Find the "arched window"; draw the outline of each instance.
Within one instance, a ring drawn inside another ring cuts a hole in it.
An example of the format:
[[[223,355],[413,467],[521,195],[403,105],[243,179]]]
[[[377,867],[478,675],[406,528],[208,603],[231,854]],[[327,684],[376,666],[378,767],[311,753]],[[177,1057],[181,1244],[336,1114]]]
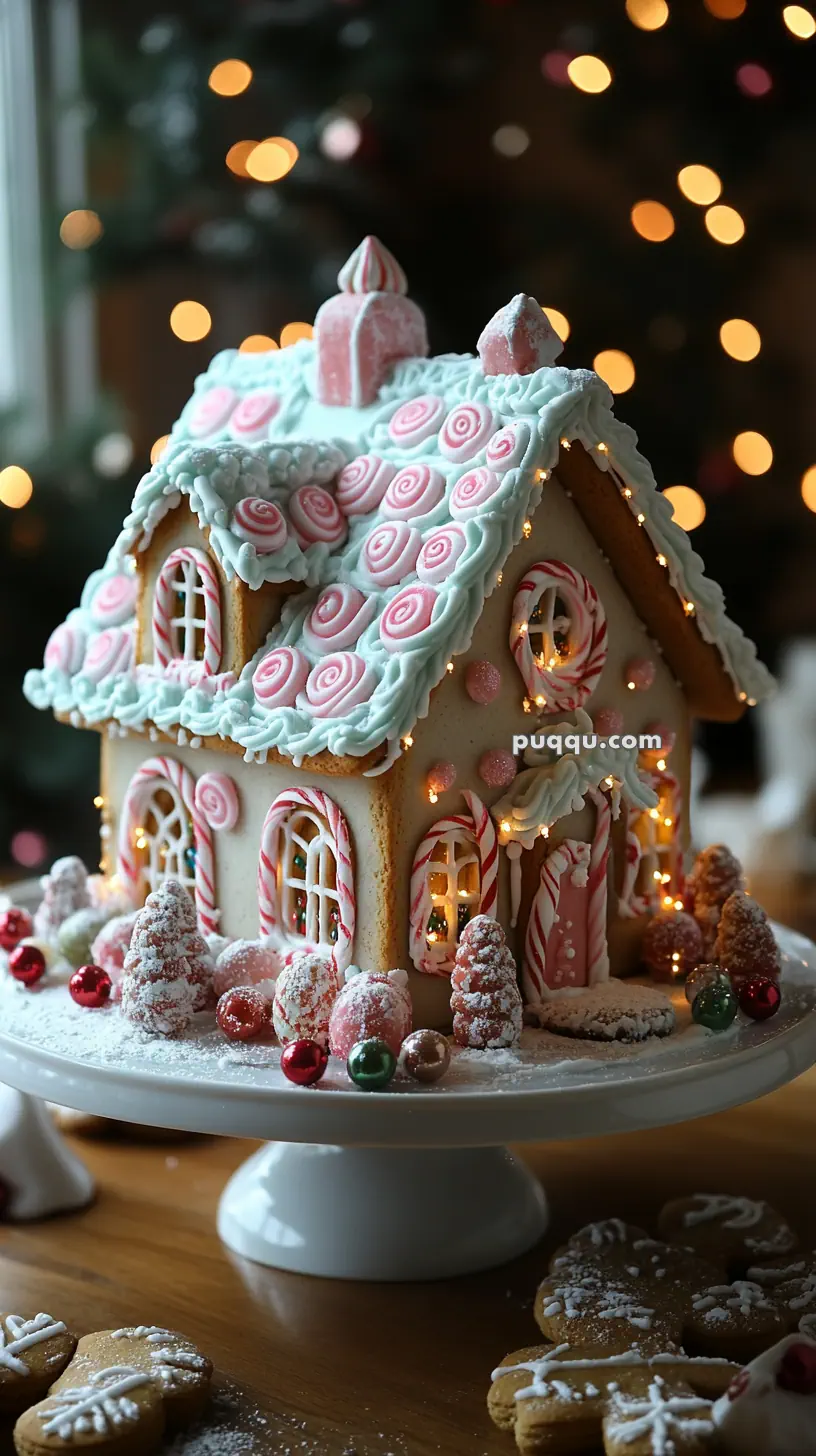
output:
[[[433,975],[447,975],[451,970],[460,936],[470,919],[479,913],[492,914],[495,908],[497,889],[498,850],[495,830],[489,814],[477,796],[468,791],[463,794],[469,813],[441,818],[431,828],[418,847],[413,865],[410,889],[410,947],[412,960],[417,969]]]
[[[356,913],[350,841],[346,820],[337,805],[323,791],[293,788],[276,797],[267,814],[262,835],[258,884],[261,934],[289,946],[314,946],[332,953],[337,968],[343,971],[351,959]]]
[[[156,584],[153,607],[153,639],[155,660],[163,669],[176,662],[200,664],[200,670],[207,675],[218,673],[222,652],[220,585],[214,566],[205,552],[195,548],[182,547],[173,551],[164,562]]]
[[[218,914],[215,906],[214,851],[212,830],[195,804],[195,778],[180,762],[167,756],[158,756],[144,762],[130,781],[123,806],[119,829],[117,872],[134,905],[140,905],[148,894],[169,878],[176,878],[194,895],[199,922],[204,935],[217,930]]]
[[[562,561],[551,560],[534,564],[527,570],[514,598],[510,645],[531,702],[542,712],[573,711],[584,703],[596,686],[607,657],[607,633],[605,613],[595,590],[589,581]]]

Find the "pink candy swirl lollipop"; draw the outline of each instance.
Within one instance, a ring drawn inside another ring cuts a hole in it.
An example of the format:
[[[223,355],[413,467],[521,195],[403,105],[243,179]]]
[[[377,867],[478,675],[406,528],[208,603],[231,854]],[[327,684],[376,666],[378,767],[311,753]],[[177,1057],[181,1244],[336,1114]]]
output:
[[[320,542],[335,546],[345,539],[347,532],[347,523],[334,498],[328,491],[318,485],[305,485],[295,491],[289,499],[289,511],[294,532],[299,545],[304,549],[314,543]]]
[[[434,585],[446,579],[455,567],[466,546],[466,538],[463,529],[456,525],[446,525],[431,532],[425,537],[416,565],[417,574],[421,581]]]
[[[80,627],[65,623],[57,627],[51,635],[45,648],[44,661],[45,666],[55,668],[70,675],[77,673],[82,665],[86,643],[86,632]]]
[[[392,417],[388,427],[389,435],[395,444],[408,448],[418,444],[437,432],[445,413],[445,402],[442,397],[432,394],[425,394],[404,403],[399,406]]]
[[[234,780],[227,774],[220,772],[209,772],[204,774],[197,780],[194,800],[196,809],[212,830],[231,830],[235,827],[239,817],[240,805],[237,787]]]
[[[309,672],[310,665],[304,654],[297,648],[281,647],[272,650],[265,655],[253,673],[252,684],[256,699],[266,709],[294,706],[298,695],[304,688]]]
[[[316,718],[336,717],[369,700],[376,686],[377,678],[362,656],[356,653],[343,651],[332,654],[314,667],[308,677],[305,696],[309,707]]]
[[[404,589],[393,598],[386,608],[380,620],[380,637],[387,650],[392,652],[399,651],[411,646],[412,640],[426,630],[430,624],[438,593],[431,586],[415,584]]]
[[[101,627],[115,626],[123,622],[134,613],[137,594],[137,584],[135,579],[120,572],[103,580],[95,593],[91,606],[91,615],[95,624]]]
[[[462,476],[455,486],[450,499],[450,515],[457,520],[467,520],[478,515],[483,505],[492,498],[501,485],[500,477],[485,467],[478,467]]]
[[[445,490],[445,480],[441,472],[423,463],[417,463],[401,469],[388,486],[381,507],[382,516],[391,519],[409,519],[427,514],[443,498]]]
[[[485,456],[486,464],[495,472],[502,473],[518,465],[525,454],[530,438],[530,425],[525,421],[516,421],[507,425],[492,435],[488,443]]]
[[[323,589],[303,628],[303,638],[309,648],[319,654],[328,650],[335,651],[355,644],[372,619],[376,609],[376,603],[353,586],[343,583],[338,583]]]
[[[264,437],[269,423],[280,411],[280,401],[277,395],[270,391],[260,390],[247,395],[240,401],[230,418],[230,432],[234,438],[245,441],[256,440]]]
[[[375,509],[380,503],[386,490],[396,471],[396,466],[375,454],[368,454],[357,457],[345,466],[338,476],[336,498],[342,511],[349,517],[363,515]]]
[[[238,401],[238,397],[234,390],[222,384],[196,396],[189,415],[188,424],[190,434],[198,438],[215,434],[227,423]]]
[[[486,443],[493,432],[495,421],[493,413],[486,405],[476,402],[467,402],[459,405],[452,409],[446,418],[439,435],[439,450],[447,458],[456,462],[462,462],[473,457]]]
[[[368,534],[365,540],[361,556],[362,563],[370,579],[380,586],[396,585],[414,570],[421,543],[420,533],[403,521],[383,522]]]
[[[91,638],[86,651],[82,667],[83,675],[96,684],[118,673],[128,671],[131,665],[132,651],[132,633],[120,627],[113,627],[104,630]]]
[[[232,519],[232,529],[235,535],[253,546],[258,554],[271,554],[281,549],[287,540],[287,528],[285,519],[278,506],[272,502],[256,496],[248,496],[236,505]]]

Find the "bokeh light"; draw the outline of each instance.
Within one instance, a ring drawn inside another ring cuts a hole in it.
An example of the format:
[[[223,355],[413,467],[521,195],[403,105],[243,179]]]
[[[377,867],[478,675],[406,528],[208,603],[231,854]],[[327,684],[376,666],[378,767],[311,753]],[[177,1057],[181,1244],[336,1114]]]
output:
[[[732,452],[734,460],[738,466],[745,474],[754,475],[764,474],[770,469],[773,462],[773,452],[771,444],[765,436],[755,431],[745,431],[736,436],[732,445]]]
[[[28,503],[33,493],[33,483],[27,471],[16,465],[9,465],[0,471],[0,503],[12,509],[20,509]]]
[[[12,836],[10,847],[11,855],[14,862],[25,868],[37,868],[45,862],[48,852],[48,844],[43,835],[33,830],[20,830]]]
[[[743,94],[752,98],[756,98],[766,95],[771,91],[773,84],[773,79],[765,67],[759,64],[750,62],[742,64],[736,71],[736,82],[738,87]]]
[[[633,361],[627,353],[614,349],[607,349],[598,353],[593,360],[593,368],[614,394],[620,394],[629,390],[635,382],[636,373]]]
[[[349,116],[337,116],[328,121],[321,132],[319,146],[324,155],[333,160],[342,161],[350,159],[359,149],[363,133],[358,121]]]
[[[662,242],[671,237],[675,229],[674,218],[668,207],[659,202],[651,200],[637,202],[631,211],[631,222],[636,232],[643,238],[651,242]]]
[[[816,512],[816,464],[805,470],[801,483],[801,492],[804,503],[809,510]]]
[[[626,13],[631,22],[643,31],[654,31],[663,27],[669,19],[669,7],[665,0],[626,0]]]
[[[97,473],[107,478],[116,478],[124,474],[134,459],[134,443],[130,436],[121,431],[113,431],[98,439],[92,450],[92,464]]]
[[[492,145],[495,151],[508,158],[515,158],[523,154],[530,145],[530,136],[523,127],[513,124],[507,124],[497,128],[492,137]]]
[[[568,70],[569,66],[574,57],[573,51],[555,50],[545,54],[541,62],[541,69],[545,79],[558,86],[566,87],[571,85]]]
[[[292,322],[285,325],[281,331],[280,340],[280,348],[286,348],[304,339],[312,339],[314,330],[311,324],[304,322]]]
[[[258,145],[257,140],[242,140],[233,144],[228,151],[225,158],[227,167],[236,175],[242,178],[247,178],[251,175],[247,170],[246,164],[249,157]]]
[[[805,8],[797,5],[785,6],[782,13],[784,23],[790,32],[799,39],[807,40],[813,37],[816,32],[816,20],[811,12]]]
[[[702,164],[691,164],[682,168],[678,174],[677,180],[680,191],[690,201],[699,205],[709,205],[715,202],[722,192],[722,181],[714,170]]]
[[[606,90],[612,82],[612,72],[603,60],[594,55],[587,54],[574,57],[567,67],[569,79],[577,89],[590,94],[598,94]]]
[[[248,175],[256,181],[270,183],[280,180],[291,170],[298,158],[299,154],[296,145],[284,137],[272,137],[266,139],[253,148],[246,159],[245,165]]]
[[[553,328],[563,343],[570,337],[571,327],[568,319],[564,313],[555,308],[544,306],[542,311],[544,312]]]
[[[277,342],[269,336],[264,334],[252,334],[243,339],[239,347],[239,353],[265,353],[278,348]]]
[[[718,19],[731,20],[739,18],[744,12],[746,8],[747,0],[703,0],[707,10]]]
[[[205,306],[195,300],[183,300],[176,304],[170,314],[170,329],[180,340],[187,342],[201,341],[210,331],[212,320],[209,312]]]
[[[707,210],[705,217],[705,225],[710,235],[718,242],[725,245],[731,245],[741,240],[745,232],[745,222],[737,210],[725,204],[716,204]]]
[[[170,439],[169,433],[162,435],[155,440],[150,450],[150,460],[151,464],[156,464],[162,456],[167,445]]]
[[[240,94],[246,90],[252,81],[253,73],[251,67],[243,61],[236,59],[226,59],[215,66],[210,73],[208,80],[209,87],[218,95],[228,97]]]
[[[720,341],[725,352],[738,361],[747,362],[753,359],[759,354],[761,347],[761,336],[756,327],[747,320],[736,318],[724,321],[719,331]]]
[[[93,245],[103,235],[103,225],[97,213],[90,209],[80,209],[69,212],[60,223],[59,236],[64,245],[73,250],[83,250]]]
[[[704,521],[706,514],[706,506],[702,496],[695,490],[683,484],[669,487],[663,491],[663,495],[669,502],[672,508],[674,522],[684,530],[689,532],[695,529]]]

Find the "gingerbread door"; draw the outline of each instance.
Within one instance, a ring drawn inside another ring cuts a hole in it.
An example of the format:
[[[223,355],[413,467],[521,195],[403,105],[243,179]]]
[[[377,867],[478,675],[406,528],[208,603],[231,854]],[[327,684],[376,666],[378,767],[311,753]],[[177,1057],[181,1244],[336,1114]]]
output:
[[[522,979],[526,1005],[535,1005],[544,1000],[566,995],[606,978],[609,972],[606,930],[607,907],[608,813],[599,813],[598,827],[593,843],[566,838],[546,856],[541,866],[540,881],[530,911],[526,932]]]

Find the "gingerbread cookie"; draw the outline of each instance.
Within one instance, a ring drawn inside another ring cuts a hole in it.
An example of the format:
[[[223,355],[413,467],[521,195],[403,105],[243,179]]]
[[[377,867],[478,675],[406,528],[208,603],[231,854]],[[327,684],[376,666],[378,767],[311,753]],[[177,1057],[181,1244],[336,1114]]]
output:
[[[797,1247],[797,1237],[779,1213],[766,1203],[729,1195],[697,1194],[671,1201],[663,1207],[657,1224],[662,1237],[673,1242],[687,1245],[700,1255],[735,1275],[743,1275],[748,1267],[766,1257],[770,1260],[789,1253]]]
[[[4,1312],[0,1317],[0,1415],[16,1415],[41,1399],[55,1380],[69,1364],[77,1347],[77,1340],[64,1324],[43,1312],[31,1318]]]
[[[212,1364],[190,1341],[178,1334],[155,1326],[140,1326],[88,1335],[79,1342],[73,1361],[51,1388],[47,1398],[20,1416],[13,1435],[18,1456],[40,1456],[67,1446],[75,1448],[92,1447],[96,1456],[148,1456],[156,1450],[165,1432],[171,1433],[199,1417],[208,1398]]]
[[[816,1340],[816,1249],[812,1252],[791,1260],[777,1260],[767,1265],[753,1267],[748,1270],[748,1277],[769,1293],[780,1310],[788,1330],[796,1330]]]

